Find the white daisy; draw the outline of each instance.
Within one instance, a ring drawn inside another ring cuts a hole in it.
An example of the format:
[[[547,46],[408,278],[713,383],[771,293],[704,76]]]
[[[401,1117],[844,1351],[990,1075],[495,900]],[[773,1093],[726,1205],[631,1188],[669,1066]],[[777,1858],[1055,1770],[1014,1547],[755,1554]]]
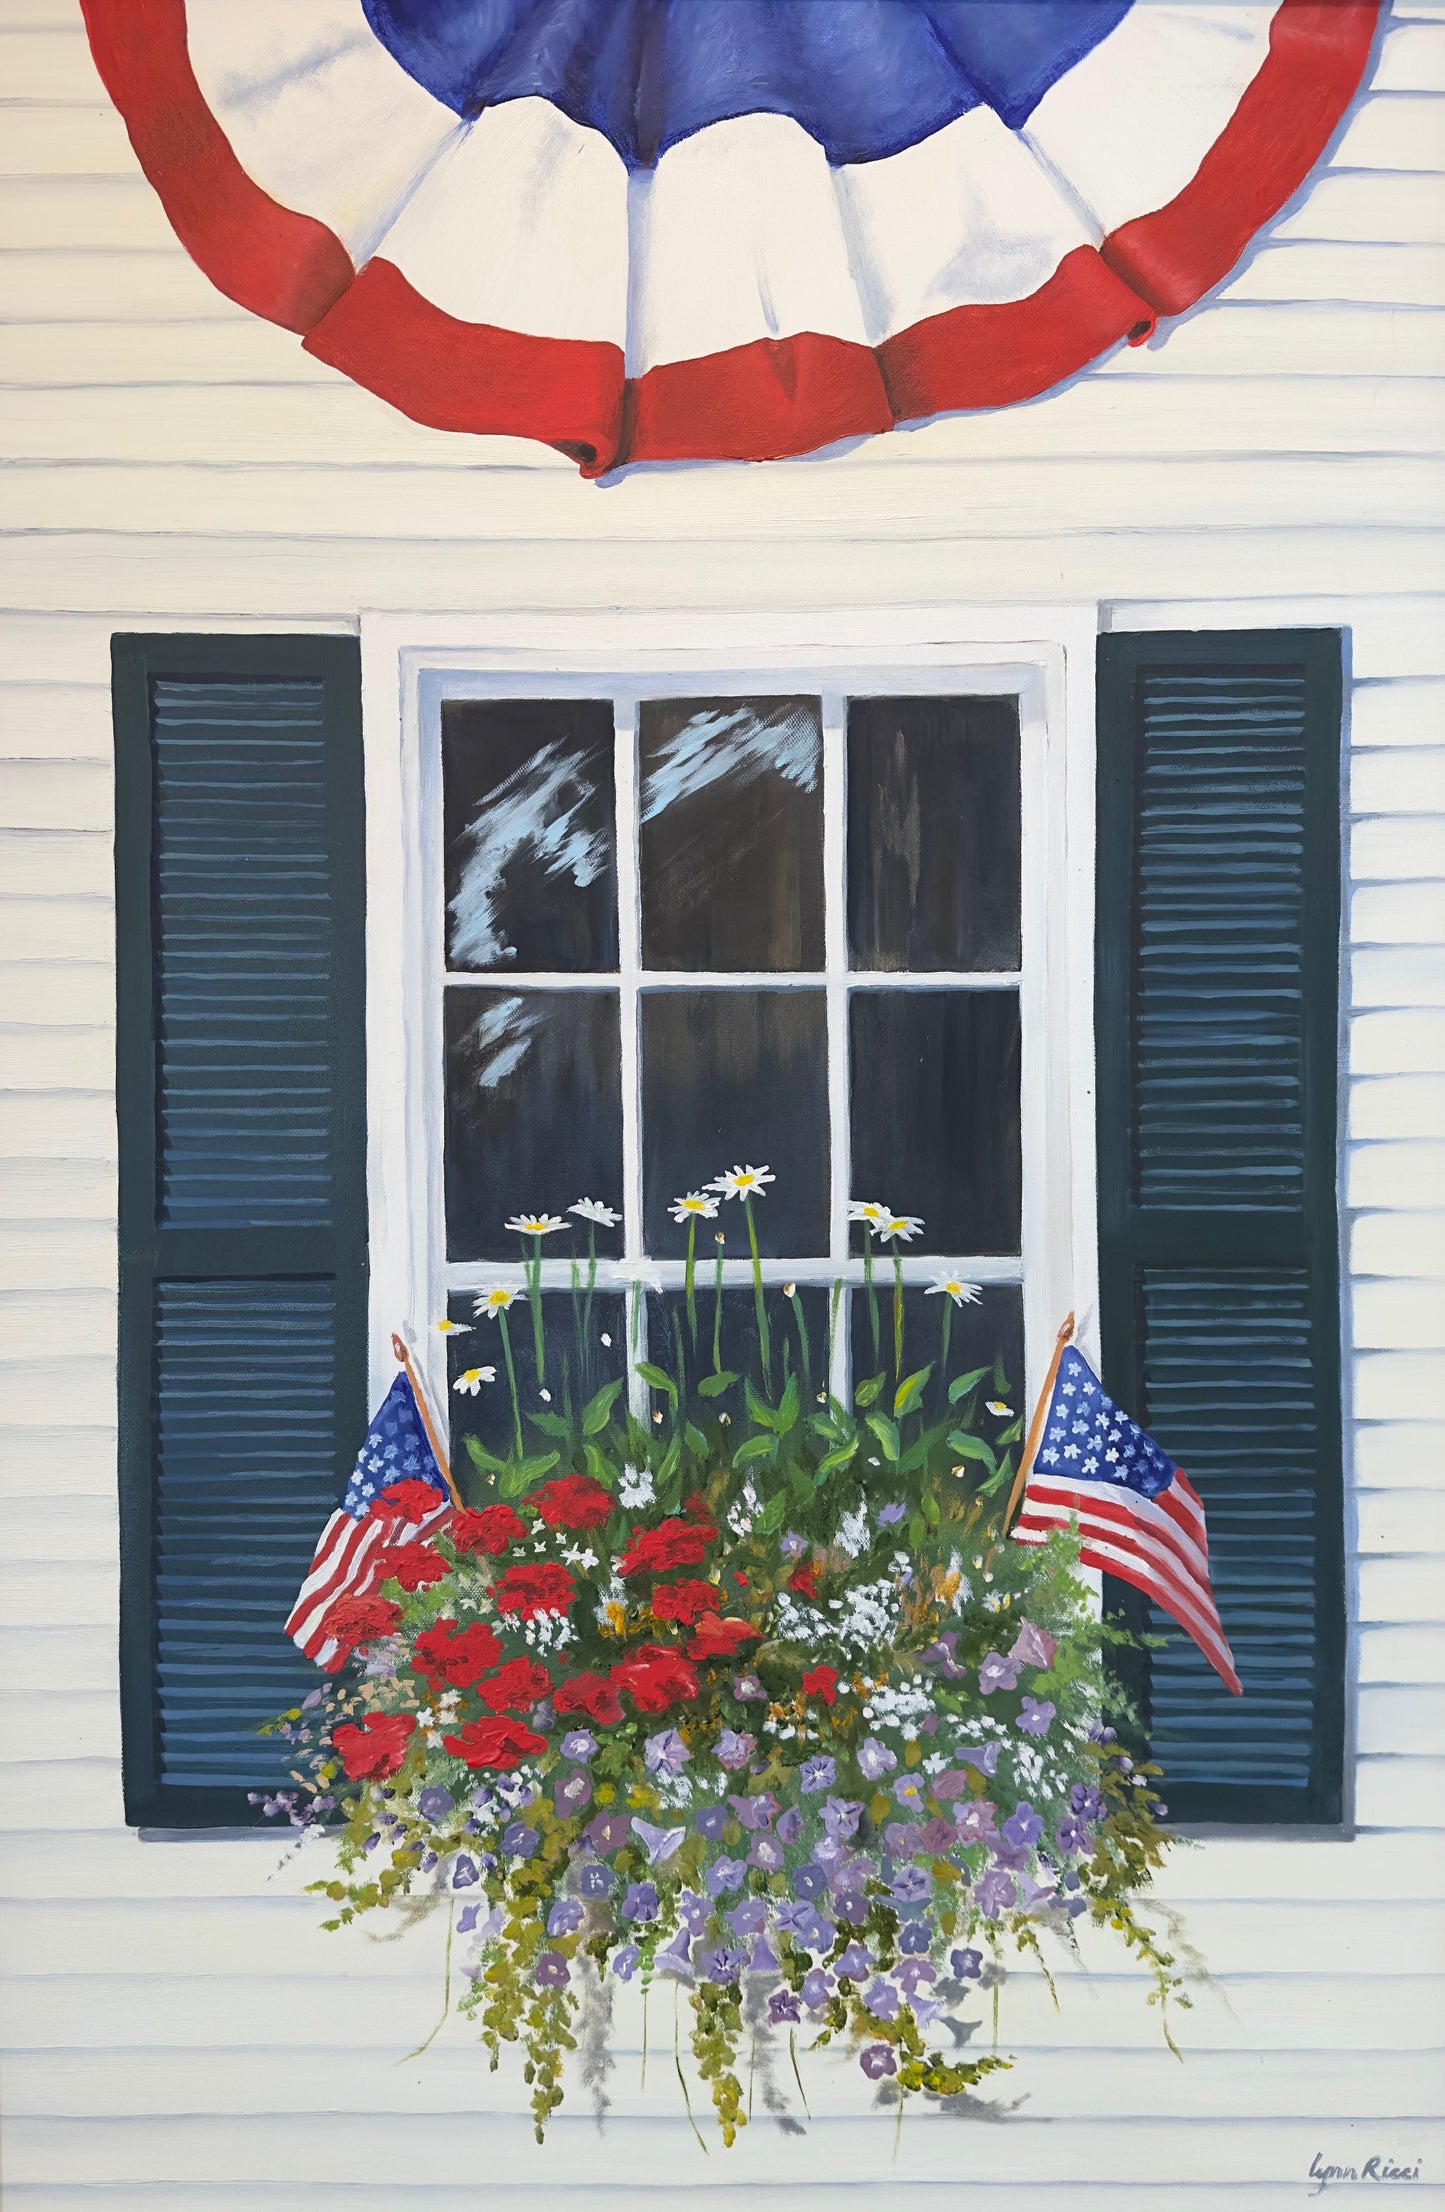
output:
[[[927,1288],[926,1295],[944,1294],[950,1297],[957,1306],[976,1303],[981,1299],[981,1289],[979,1285],[948,1277],[939,1277]]]
[[[680,1225],[686,1225],[690,1219],[713,1219],[717,1216],[719,1200],[705,1192],[692,1191],[674,1200],[669,1210],[674,1221]]]
[[[881,1234],[901,1242],[906,1242],[919,1233],[924,1225],[922,1218],[903,1215],[891,1215],[882,1223]]]
[[[546,1214],[520,1214],[504,1222],[505,1228],[516,1233],[540,1237],[554,1232],[566,1226],[563,1218]]]
[[[474,1313],[494,1317],[508,1308],[516,1300],[518,1293],[515,1288],[505,1285],[496,1285],[481,1293],[474,1301]]]
[[[774,1176],[766,1166],[760,1168],[749,1165],[737,1166],[713,1179],[708,1187],[719,1192],[726,1198],[746,1198],[757,1195],[765,1195],[764,1186],[774,1181]]]
[[[568,1211],[584,1220],[597,1225],[608,1227],[614,1226],[622,1219],[621,1214],[600,1201],[584,1197],[570,1206]]]
[[[849,1221],[865,1223],[874,1228],[881,1228],[883,1223],[891,1218],[891,1209],[877,1202],[854,1201],[849,1201],[848,1216]]]
[[[455,1334],[472,1333],[470,1325],[459,1323],[447,1317],[435,1323],[436,1331],[444,1336]]]
[[[471,1367],[459,1374],[452,1386],[455,1392],[473,1396],[478,1395],[483,1384],[494,1382],[496,1374],[495,1366]]]
[[[986,1402],[986,1410],[995,1417],[1000,1419],[1012,1417],[1014,1410],[1001,1400],[995,1399]]]

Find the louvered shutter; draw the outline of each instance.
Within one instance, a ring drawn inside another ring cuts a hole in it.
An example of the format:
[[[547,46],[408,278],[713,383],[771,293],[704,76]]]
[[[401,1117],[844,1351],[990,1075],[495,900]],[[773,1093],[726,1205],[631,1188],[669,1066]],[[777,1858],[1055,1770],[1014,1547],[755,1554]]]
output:
[[[364,1426],[367,1252],[364,1150],[363,808],[358,649],[349,639],[118,637],[112,650],[117,754],[118,1110],[120,1133],[120,1463],[122,1518],[122,1677],[126,1811],[130,1822],[183,1827],[257,1821],[246,1792],[285,1781],[285,1744],[256,1734],[259,1723],[314,1688],[316,1676],[281,1630]]]
[[[1106,1604],[1165,1643],[1124,1670],[1175,1819],[1198,1822],[1335,1822],[1341,1817],[1344,1657],[1336,1161],[1341,639],[1336,631],[1109,635],[1100,644],[1097,1005],[1102,1355],[1106,1382],[1186,1470],[1206,1501],[1215,1592],[1245,1692],[1233,1700],[1176,1625],[1123,1585],[1106,1582]]]

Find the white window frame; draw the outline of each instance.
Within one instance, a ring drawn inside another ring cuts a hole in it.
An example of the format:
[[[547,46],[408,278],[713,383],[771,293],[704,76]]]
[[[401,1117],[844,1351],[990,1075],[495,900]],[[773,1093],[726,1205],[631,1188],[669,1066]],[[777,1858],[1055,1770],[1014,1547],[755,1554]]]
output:
[[[541,615],[362,617],[367,830],[367,1073],[371,1392],[375,1402],[393,1375],[392,1332],[411,1336],[436,1405],[446,1403],[446,1344],[432,1325],[446,1310],[446,1291],[521,1275],[501,1263],[446,1264],[442,1165],[444,906],[441,816],[440,701],[444,698],[609,697],[618,702],[618,883],[625,885],[633,834],[637,699],[645,697],[810,695],[823,699],[827,891],[825,969],[805,981],[826,991],[833,1036],[850,987],[980,987],[980,977],[874,975],[847,968],[841,829],[847,698],[857,695],[1015,694],[1020,700],[1023,844],[1020,988],[1023,1203],[1020,1259],[967,1262],[974,1280],[1023,1283],[1026,1389],[1032,1402],[1065,1312],[1074,1311],[1083,1348],[1093,1349],[1097,1280],[1093,1025],[1094,677],[1096,607],[896,611],[832,617]],[[830,1250],[799,1279],[851,1278],[860,1263],[847,1257],[845,1156],[833,1162]],[[636,914],[622,900],[623,1081],[638,987]],[[628,1220],[640,1240],[640,1152],[635,1084],[624,1104]],[[845,1063],[829,1054],[834,1147],[845,1147]],[[644,1266],[632,1248],[617,1267],[599,1263],[599,1290]],[[946,1262],[939,1255],[905,1262],[905,1280],[928,1280]],[[647,1280],[669,1283],[680,1262],[651,1269]],[[566,987],[594,987],[605,978],[569,974]],[[667,974],[657,984],[675,988],[698,979]],[[795,1272],[791,1263],[764,1263],[767,1275]]]

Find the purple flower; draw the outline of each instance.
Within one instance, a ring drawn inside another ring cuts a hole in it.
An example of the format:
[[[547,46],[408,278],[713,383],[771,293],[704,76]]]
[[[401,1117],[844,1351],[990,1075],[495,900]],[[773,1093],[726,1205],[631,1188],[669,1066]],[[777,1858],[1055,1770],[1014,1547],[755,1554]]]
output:
[[[800,1899],[813,1900],[825,1894],[828,1887],[827,1878],[823,1869],[813,1861],[809,1861],[795,1869],[792,1879],[795,1893]]]
[[[836,1836],[829,1834],[818,1839],[813,1848],[813,1856],[816,1862],[829,1869],[833,1869],[842,1861],[846,1854],[846,1844]]]
[[[732,1683],[732,1694],[737,1701],[742,1702],[766,1700],[768,1694],[756,1673],[741,1673],[734,1677]]]
[[[875,2080],[896,2074],[897,2068],[896,2058],[892,2047],[886,2043],[880,2043],[869,2046],[861,2055],[859,2063],[867,2078]]]
[[[905,1921],[901,1928],[897,1946],[904,1955],[927,1953],[933,1936],[927,1919]]]
[[[1080,1783],[1072,1787],[1069,1803],[1070,1811],[1086,1821],[1097,1822],[1104,1813],[1104,1801],[1101,1793],[1093,1786]]]
[[[556,1785],[554,1799],[559,1817],[567,1817],[583,1809],[590,1802],[592,1795],[592,1782],[585,1771],[578,1769],[570,1772]]]
[[[778,1810],[778,1801],[770,1791],[757,1794],[732,1794],[728,1801],[741,1826],[749,1832],[758,1833],[767,1829]]]
[[[1057,1647],[1057,1639],[1024,1618],[1019,1625],[1018,1633],[1009,1655],[1012,1660],[1040,1668],[1048,1668],[1052,1663]]]
[[[711,1842],[720,1840],[730,1818],[727,1809],[722,1804],[700,1807],[696,1812],[694,1824],[698,1833]]]
[[[876,2018],[886,2021],[892,2021],[898,2012],[900,2000],[899,1993],[892,1983],[879,1976],[861,1994],[861,2001],[869,2012]]]
[[[302,1701],[302,1710],[310,1710],[322,1702],[324,1693],[320,1688],[310,1691]]]
[[[797,1532],[789,1531],[781,1537],[779,1545],[780,1552],[783,1557],[790,1560],[800,1558],[809,1548],[808,1540]]]
[[[1003,1822],[1000,1831],[1005,1842],[1014,1848],[1029,1847],[1037,1843],[1043,1832],[1043,1821],[1026,1800],[1019,1802],[1013,1814]]]
[[[664,1828],[633,1815],[629,1825],[641,1842],[649,1865],[664,1864],[673,1856],[683,1841],[685,1830],[682,1826]]]
[[[952,1950],[950,1954],[950,1967],[955,1977],[961,1980],[979,1980],[982,1968],[982,1953],[976,1949],[965,1947]]]
[[[475,1885],[479,1879],[478,1869],[474,1861],[467,1855],[460,1855],[457,1860],[453,1871],[452,1886],[454,1890]]]
[[[546,1925],[548,1934],[554,1936],[574,1934],[582,1924],[584,1913],[582,1905],[574,1900],[562,1899],[554,1903],[549,1913]]]
[[[647,1770],[655,1775],[680,1773],[692,1756],[687,1745],[677,1729],[671,1728],[661,1731],[648,1738],[644,1746],[644,1759]]]
[[[560,1988],[567,1985],[570,1980],[570,1972],[566,1958],[558,1952],[544,1952],[537,1960],[534,1971],[534,1982],[540,1988]]]
[[[893,1970],[894,1978],[910,2001],[916,1996],[920,1984],[931,1982],[936,1978],[935,1969],[927,1959],[915,1956],[904,1958]]]
[[[832,1880],[836,1910],[856,1920],[863,1918],[867,1911],[866,1885],[873,1870],[870,1862],[865,1856],[857,1856],[834,1873]]]
[[[599,1860],[590,1860],[582,1865],[577,1875],[577,1887],[580,1894],[587,1898],[601,1898],[609,1893],[615,1879],[612,1869]]]
[[[639,1947],[633,1942],[620,1946],[612,1955],[611,1962],[612,1971],[624,1982],[630,1981],[637,1968],[641,1956]]]
[[[918,1833],[918,1846],[936,1855],[946,1852],[957,1842],[957,1831],[954,1822],[937,1815],[928,1821]]]
[[[871,1953],[855,1939],[850,1943],[833,1963],[834,1971],[841,1977],[846,1977],[855,1981],[860,1980],[871,1971],[875,1963]]]
[[[768,2001],[768,2017],[771,2024],[778,2025],[798,2022],[802,2016],[798,1996],[790,1988],[780,1988],[771,1994]]]
[[[777,1820],[775,1832],[779,1841],[787,1847],[795,1843],[801,1834],[803,1826],[803,1814],[798,1806],[789,1806]]]
[[[536,1829],[526,1822],[518,1820],[510,1823],[503,1829],[500,1840],[501,1849],[507,1855],[528,1860],[539,1847],[540,1838]]]
[[[898,1869],[890,1886],[891,1895],[898,1901],[904,1903],[921,1903],[930,1895],[932,1884],[931,1877],[924,1869],[911,1865],[904,1865]]]
[[[921,1663],[941,1666],[946,1679],[951,1680],[961,1679],[966,1670],[957,1664],[956,1649],[959,1630],[951,1629],[944,1633],[931,1645],[920,1654]]]
[[[651,1922],[659,1916],[659,1893],[654,1883],[645,1880],[640,1882],[628,1882],[620,1907],[621,1916],[626,1919],[641,1922]]]
[[[1057,1709],[1052,1701],[1038,1701],[1026,1693],[1022,1699],[1022,1710],[1016,1721],[1017,1728],[1035,1737],[1043,1737],[1047,1734]]]
[[[560,1750],[563,1757],[570,1760],[584,1763],[590,1760],[597,1748],[595,1739],[584,1730],[572,1730],[561,1739]]]
[[[995,1651],[987,1654],[979,1669],[979,1687],[981,1694],[988,1695],[997,1690],[1012,1690],[1017,1686],[1018,1662],[1011,1657],[1005,1657]]]
[[[771,1873],[781,1870],[786,1862],[783,1848],[774,1836],[763,1834],[755,1837],[748,1853],[748,1864]]]
[[[737,1771],[746,1766],[756,1748],[756,1737],[746,1732],[738,1732],[726,1727],[720,1731],[713,1748],[715,1757],[719,1764],[729,1771]]]
[[[997,1867],[990,1867],[981,1877],[975,1887],[974,1896],[979,1908],[989,1920],[997,1919],[1002,1912],[1013,1909],[1017,1902],[1017,1886],[1014,1874]]]
[[[752,1943],[747,1962],[750,1972],[774,1972],[778,1970],[780,1962],[764,1934],[759,1934]]]
[[[556,1722],[555,1708],[550,1700],[543,1700],[532,1709],[530,1716],[530,1725],[539,1733],[550,1733]]]
[[[860,1770],[866,1780],[875,1782],[897,1767],[897,1758],[893,1751],[878,1739],[870,1736],[864,1739],[858,1750],[857,1761]]]
[[[819,2009],[829,2001],[833,1988],[833,1976],[821,1967],[814,1967],[804,1977],[801,1987],[802,2002],[810,2010]]]
[[[1055,1833],[1060,1850],[1069,1855],[1082,1854],[1092,1850],[1094,1841],[1092,1829],[1075,1814],[1069,1813],[1062,1818]]]
[[[921,1804],[926,1792],[926,1784],[923,1778],[913,1773],[899,1774],[892,1786],[892,1794],[899,1805],[906,1808],[916,1808]]]
[[[767,1924],[768,1912],[766,1901],[757,1897],[747,1897],[725,1915],[735,1934],[741,1938],[757,1935],[764,1930]]]
[[[988,1800],[974,1800],[967,1805],[956,1807],[955,1818],[960,1840],[966,1843],[987,1840],[995,1834],[994,1821],[995,1806]]]
[[[715,1860],[704,1876],[704,1887],[713,1898],[737,1890],[746,1879],[747,1869],[745,1861],[724,1856]]]
[[[1000,1835],[994,1839],[991,1846],[995,1865],[1021,1874],[1031,1864],[1031,1849],[1028,1845],[1007,1843]]]
[[[895,1525],[904,1520],[906,1509],[902,1503],[894,1502],[883,1507],[877,1516],[879,1526]]]
[[[718,1946],[702,1953],[699,1964],[706,1978],[717,1983],[736,1982],[747,1962],[747,1953],[742,1947]]]
[[[891,1822],[884,1828],[884,1841],[887,1849],[893,1856],[909,1857],[920,1847],[921,1825],[910,1822]]]
[[[478,1904],[472,1904],[463,1908],[457,1919],[455,1932],[460,1936],[471,1933],[476,1929],[482,1907]]]
[[[701,1933],[710,1916],[709,1905],[695,1892],[688,1890],[679,1893],[676,1903],[679,1925],[690,1935],[695,1936]]]
[[[655,1968],[658,1973],[671,1975],[678,1979],[690,1981],[694,1978],[689,1956],[691,1937],[687,1929],[683,1928],[678,1930],[669,1943],[656,1954]]]
[[[813,1906],[805,1903],[785,1903],[777,1908],[776,1919],[779,1932],[789,1934],[798,1945],[811,1950],[824,1948],[831,1942],[835,1931],[832,1923]]]
[[[851,1839],[856,1833],[864,1807],[861,1802],[830,1796],[826,1799],[822,1812],[823,1823],[829,1836],[838,1839]]]
[[[915,1996],[910,2002],[916,2024],[924,2030],[945,2011],[945,2006],[941,2000],[923,1998]]]
[[[439,1853],[429,1850],[424,1853],[420,1863],[420,1871],[424,1873],[432,1870],[439,1862]],[[378,1832],[369,1837],[363,1849],[368,1852],[380,1842],[380,1836]]]
[[[585,1835],[595,1852],[606,1853],[619,1849],[627,1842],[630,1832],[630,1817],[624,1809],[600,1812],[587,1827]]]
[[[417,1809],[427,1820],[435,1822],[441,1820],[455,1809],[455,1801],[451,1792],[440,1786],[433,1786],[422,1789],[417,1798]]]
[[[800,1787],[804,1794],[816,1794],[831,1790],[836,1779],[836,1761],[830,1756],[822,1755],[804,1761],[799,1771]]]
[[[1025,1909],[1055,1901],[1052,1877],[1037,1882],[1024,1874],[1019,1877],[1019,1903]]]
[[[998,1740],[981,1745],[955,1745],[954,1756],[973,1765],[991,1780],[995,1774],[1002,1745]]]

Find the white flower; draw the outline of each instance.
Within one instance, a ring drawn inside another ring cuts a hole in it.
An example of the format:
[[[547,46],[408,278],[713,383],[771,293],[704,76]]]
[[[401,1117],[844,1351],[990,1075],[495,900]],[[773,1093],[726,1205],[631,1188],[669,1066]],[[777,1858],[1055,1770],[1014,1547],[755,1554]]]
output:
[[[549,1404],[552,1402],[552,1394],[550,1390],[543,1388],[539,1390],[539,1395],[542,1401]]]
[[[517,1233],[542,1237],[566,1226],[563,1218],[544,1214],[520,1214],[504,1222],[506,1228]]]
[[[572,1546],[565,1549],[562,1556],[569,1563],[579,1567],[586,1571],[598,1565],[598,1555],[589,1548]]]
[[[986,1402],[986,1410],[996,1418],[1003,1419],[1013,1417],[1013,1409],[1001,1400],[994,1399]]]
[[[514,1287],[503,1285],[496,1285],[481,1293],[474,1301],[474,1312],[480,1315],[496,1316],[506,1309],[516,1300],[518,1293]]]
[[[692,1191],[674,1200],[669,1208],[673,1220],[680,1225],[685,1225],[691,1219],[714,1219],[717,1215],[719,1200],[705,1192]]]
[[[891,1209],[877,1202],[866,1202],[851,1200],[848,1207],[848,1220],[855,1222],[862,1222],[873,1228],[880,1228],[884,1222],[891,1218]]]
[[[922,1218],[903,1215],[893,1215],[888,1217],[881,1227],[881,1234],[900,1242],[906,1242],[920,1232],[924,1224]]]
[[[748,1165],[738,1166],[712,1179],[708,1187],[721,1193],[726,1198],[746,1198],[756,1195],[765,1195],[764,1186],[774,1181],[775,1177],[766,1166],[760,1168]]]
[[[585,1197],[569,1206],[569,1212],[591,1223],[607,1227],[615,1226],[622,1219],[621,1214],[600,1201]]]
[[[958,1307],[980,1302],[982,1293],[979,1285],[948,1277],[939,1277],[927,1288],[926,1295],[944,1294],[949,1296]]]
[[[644,1506],[652,1501],[655,1495],[653,1480],[650,1472],[627,1465],[620,1471],[618,1485],[618,1501],[624,1508],[632,1509]]]
[[[472,1367],[459,1374],[452,1386],[455,1393],[477,1396],[483,1383],[490,1383],[495,1380],[496,1372],[495,1366]]]
[[[602,1332],[600,1336],[600,1341],[603,1347],[610,1348],[612,1344],[612,1338],[610,1332]]]
[[[790,1299],[796,1295],[796,1284],[792,1282],[785,1282],[782,1287],[784,1295]]]
[[[459,1323],[449,1318],[444,1318],[435,1324],[437,1332],[445,1336],[456,1334],[472,1333],[469,1325]]]

